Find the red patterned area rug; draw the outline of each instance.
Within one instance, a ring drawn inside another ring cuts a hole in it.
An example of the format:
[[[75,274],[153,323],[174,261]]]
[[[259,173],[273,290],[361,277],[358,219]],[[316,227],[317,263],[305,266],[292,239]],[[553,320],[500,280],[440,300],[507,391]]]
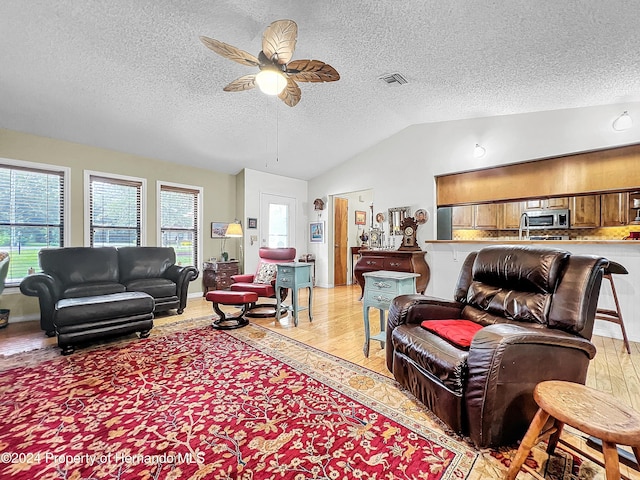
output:
[[[195,320],[195,325],[179,325],[154,329],[154,336],[145,340],[128,339],[63,356],[53,349],[10,357],[0,379],[0,478],[5,479],[260,479],[463,479],[502,478],[513,451],[476,451],[463,440],[446,434],[439,423],[406,393],[399,390],[393,380],[254,325],[230,332],[220,332]],[[566,455],[550,469],[542,449],[529,459],[529,467],[551,479],[587,478],[577,457]]]

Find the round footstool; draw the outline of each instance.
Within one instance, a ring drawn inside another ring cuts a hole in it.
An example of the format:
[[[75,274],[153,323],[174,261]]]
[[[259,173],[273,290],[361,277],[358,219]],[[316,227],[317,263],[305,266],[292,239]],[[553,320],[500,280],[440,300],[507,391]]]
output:
[[[218,314],[220,318],[214,321],[212,325],[213,328],[222,330],[233,329],[243,327],[249,324],[249,320],[245,316],[250,306],[258,300],[258,294],[254,292],[244,292],[220,290],[214,290],[206,293],[205,299],[213,303],[213,310]],[[242,306],[241,312],[236,315],[229,316],[219,308],[219,305],[231,305]]]

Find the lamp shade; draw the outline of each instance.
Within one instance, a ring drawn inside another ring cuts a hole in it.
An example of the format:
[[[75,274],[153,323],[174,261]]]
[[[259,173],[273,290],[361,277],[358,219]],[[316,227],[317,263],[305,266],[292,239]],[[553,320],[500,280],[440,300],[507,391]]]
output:
[[[263,68],[256,76],[255,81],[262,92],[268,95],[278,95],[283,91],[287,84],[287,80],[283,74],[276,70],[268,68]]]
[[[228,237],[242,237],[243,235],[242,227],[240,223],[230,223],[227,228],[225,236]]]

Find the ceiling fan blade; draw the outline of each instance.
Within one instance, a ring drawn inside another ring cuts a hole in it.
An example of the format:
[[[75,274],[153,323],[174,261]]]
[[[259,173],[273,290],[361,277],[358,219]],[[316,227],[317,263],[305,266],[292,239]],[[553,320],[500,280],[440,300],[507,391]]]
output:
[[[299,102],[301,98],[301,91],[299,87],[296,83],[291,77],[287,77],[287,84],[285,88],[278,96],[284,103],[291,107],[295,106]]]
[[[256,74],[250,74],[248,75],[242,76],[236,79],[223,88],[223,90],[229,92],[233,92],[249,90],[255,87],[255,82]]]
[[[266,29],[263,35],[262,46],[262,51],[269,60],[281,65],[287,64],[291,59],[296,46],[297,36],[297,24],[291,20],[279,20],[270,24]]]
[[[255,56],[247,52],[225,43],[205,36],[199,36],[200,39],[204,45],[218,54],[224,57],[232,60],[244,65],[251,66],[259,66],[259,61]]]
[[[305,60],[295,60],[288,63],[286,73],[292,78],[297,81],[310,82],[330,82],[339,80],[341,75],[331,66],[321,61],[304,59]]]

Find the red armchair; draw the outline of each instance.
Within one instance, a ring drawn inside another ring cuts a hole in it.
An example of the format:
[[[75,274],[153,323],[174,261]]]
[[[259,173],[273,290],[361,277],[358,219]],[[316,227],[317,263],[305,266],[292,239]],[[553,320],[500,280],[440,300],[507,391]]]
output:
[[[231,291],[253,292],[257,293],[259,298],[276,298],[275,284],[276,274],[276,264],[295,261],[296,257],[296,248],[274,248],[260,247],[259,252],[260,261],[258,264],[255,274],[249,274],[235,275],[231,277],[233,282],[230,286]],[[267,317],[276,316],[275,304],[271,303],[260,304],[256,303],[250,306],[248,316],[259,317]],[[287,289],[281,289],[281,302],[285,298],[288,291]]]

